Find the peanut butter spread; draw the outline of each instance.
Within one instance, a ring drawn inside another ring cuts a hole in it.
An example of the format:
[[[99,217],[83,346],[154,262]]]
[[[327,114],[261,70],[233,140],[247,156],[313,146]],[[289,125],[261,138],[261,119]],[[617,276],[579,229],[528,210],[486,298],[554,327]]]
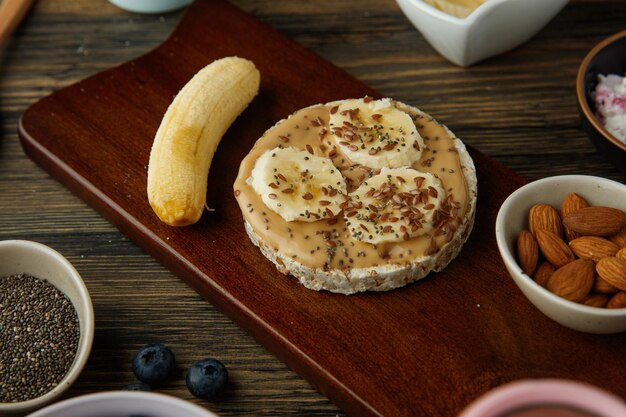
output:
[[[237,179],[234,184],[234,193],[246,221],[265,244],[286,256],[310,268],[333,269],[364,268],[394,264],[404,265],[415,259],[435,253],[450,240],[469,210],[468,203],[468,189],[455,143],[455,139],[445,127],[426,114],[411,111],[395,101],[394,106],[408,113],[424,141],[424,148],[421,157],[411,168],[430,173],[439,178],[446,193],[445,202],[433,218],[434,228],[431,233],[399,241],[374,244],[355,239],[350,232],[343,212],[332,218],[325,218],[312,222],[294,221],[286,222],[281,216],[269,209],[247,181],[258,159],[264,152],[279,147],[294,147],[318,156],[329,158],[341,172],[346,181],[348,194],[379,170],[352,163],[341,151],[330,131],[329,118],[334,103],[316,105],[299,110],[264,133],[241,163]]]

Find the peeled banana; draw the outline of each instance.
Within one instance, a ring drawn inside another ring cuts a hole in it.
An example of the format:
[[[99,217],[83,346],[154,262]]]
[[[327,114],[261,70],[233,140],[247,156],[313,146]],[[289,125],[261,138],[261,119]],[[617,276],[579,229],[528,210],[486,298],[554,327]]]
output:
[[[196,223],[200,219],[206,204],[207,180],[210,166],[218,144],[228,128],[258,93],[260,78],[259,72],[251,61],[237,57],[226,57],[215,61],[200,70],[180,91],[168,108],[158,129],[151,150],[148,168],[147,189],[149,203],[161,221],[173,226],[183,226]]]

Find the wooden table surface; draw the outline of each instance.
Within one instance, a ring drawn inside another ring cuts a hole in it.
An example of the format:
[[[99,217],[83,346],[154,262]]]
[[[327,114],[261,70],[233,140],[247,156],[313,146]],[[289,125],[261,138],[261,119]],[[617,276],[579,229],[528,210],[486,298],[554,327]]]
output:
[[[135,381],[130,365],[134,352],[145,343],[160,341],[173,348],[181,369],[177,378],[158,391],[199,403],[222,416],[343,415],[343,413],[227,318],[25,156],[16,133],[19,116],[33,101],[87,76],[139,56],[162,42],[171,32],[183,12],[142,16],[120,10],[104,0],[40,0],[0,52],[0,107],[1,111],[0,168],[0,239],[28,239],[48,244],[66,256],[82,275],[91,294],[96,316],[96,333],[91,357],[81,377],[63,398],[117,389]],[[531,180],[559,174],[590,174],[626,182],[626,176],[597,153],[581,129],[577,111],[574,84],[578,66],[589,49],[602,39],[624,28],[626,3],[620,1],[574,0],[531,41],[515,50],[465,69],[452,65],[437,54],[407,20],[393,0],[320,0],[313,2],[298,0],[233,0],[236,5],[385,94],[423,109],[448,125],[462,140]],[[184,369],[194,361],[207,357],[218,358],[228,366],[232,383],[223,399],[211,403],[194,399],[184,386]]]

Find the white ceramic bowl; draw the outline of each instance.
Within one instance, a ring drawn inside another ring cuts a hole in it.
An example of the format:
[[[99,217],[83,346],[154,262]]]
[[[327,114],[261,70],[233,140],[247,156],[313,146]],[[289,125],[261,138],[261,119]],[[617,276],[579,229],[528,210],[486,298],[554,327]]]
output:
[[[192,0],[108,0],[113,4],[127,11],[138,13],[154,14],[155,13],[164,13],[180,9],[186,6],[192,2]]]
[[[460,66],[468,66],[484,59],[510,50],[527,41],[543,27],[567,4],[568,0],[488,0],[463,19],[445,13],[420,0],[396,0],[401,9],[414,26],[421,32],[434,49],[451,62]]]
[[[28,416],[29,417],[126,417],[133,415],[139,415],[149,417],[218,417],[217,415],[197,405],[172,396],[152,392],[130,391],[113,391],[80,396],[51,405]]]
[[[559,406],[572,410],[579,410],[587,415],[593,415],[599,417],[626,417],[626,406],[622,400],[614,394],[605,391],[592,385],[576,381],[555,379],[539,379],[535,380],[520,380],[497,387],[480,397],[464,410],[458,417],[499,417],[511,415],[518,411],[549,406]]]
[[[521,230],[528,227],[527,222],[529,210],[536,203],[547,203],[560,210],[563,199],[568,194],[574,192],[582,196],[592,205],[610,206],[626,210],[626,185],[604,178],[580,175],[565,175],[541,179],[530,183],[513,192],[503,203],[497,215],[495,231],[498,248],[507,269],[516,284],[531,302],[547,316],[564,326],[583,332],[601,334],[616,333],[626,331],[626,309],[609,309],[592,307],[569,301],[554,294],[539,285],[522,271],[516,260],[515,251],[516,239]]]
[[[56,387],[42,396],[26,401],[14,403],[0,403],[0,415],[11,413],[23,413],[43,406],[58,397],[77,379],[88,359],[93,342],[95,322],[93,308],[89,294],[79,274],[71,264],[61,254],[47,246],[36,242],[20,240],[6,240],[0,242],[0,277],[23,273],[27,273],[38,278],[45,279],[68,296],[76,310],[78,315],[80,330],[80,335],[77,352],[73,364],[65,376]]]

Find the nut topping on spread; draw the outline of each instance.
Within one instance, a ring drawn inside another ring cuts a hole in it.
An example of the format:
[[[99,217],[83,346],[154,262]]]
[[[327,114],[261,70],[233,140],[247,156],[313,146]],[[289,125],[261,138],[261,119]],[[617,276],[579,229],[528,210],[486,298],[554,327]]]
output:
[[[391,99],[375,100],[368,98],[309,107],[298,111],[266,132],[243,161],[234,188],[245,219],[252,229],[267,246],[311,268],[331,269],[364,268],[389,264],[405,264],[413,259],[437,253],[453,236],[461,224],[468,208],[468,191],[454,136],[444,127],[427,115],[407,113]],[[258,209],[249,212],[248,204]]]

